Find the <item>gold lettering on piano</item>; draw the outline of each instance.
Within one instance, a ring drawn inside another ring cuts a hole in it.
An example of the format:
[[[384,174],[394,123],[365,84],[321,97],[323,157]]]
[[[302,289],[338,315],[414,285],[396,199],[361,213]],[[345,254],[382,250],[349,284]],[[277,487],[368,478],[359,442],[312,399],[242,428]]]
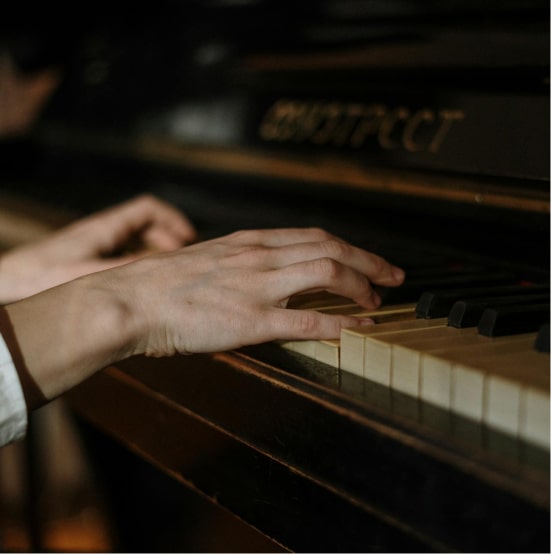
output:
[[[259,128],[259,136],[266,141],[308,143],[322,145],[348,146],[357,149],[367,146],[370,140],[384,150],[393,150],[402,149],[408,152],[424,152],[437,153],[449,135],[454,125],[465,118],[465,114],[462,110],[421,108],[416,110],[403,106],[391,107],[384,104],[364,104],[357,102],[345,102],[289,99],[277,99],[267,110]]]
[[[375,104],[362,109],[362,113],[361,118],[354,132],[350,137],[349,144],[357,149],[362,146],[369,135],[376,135],[377,131],[381,124],[382,120],[386,113],[386,107],[383,105]]]
[[[449,132],[452,126],[456,121],[460,121],[464,119],[465,115],[461,110],[450,110],[444,109],[439,112],[441,123],[429,147],[429,152],[438,152],[442,144]]]
[[[378,133],[378,142],[381,147],[386,150],[394,150],[399,146],[402,133],[400,127],[400,123],[406,121],[410,118],[411,114],[409,109],[403,107],[399,107],[387,112],[381,123]]]
[[[409,118],[404,128],[403,135],[403,143],[406,150],[412,152],[423,151],[427,147],[416,140],[416,134],[423,123],[430,124],[434,122],[435,118],[435,114],[433,110],[425,109],[420,109]]]

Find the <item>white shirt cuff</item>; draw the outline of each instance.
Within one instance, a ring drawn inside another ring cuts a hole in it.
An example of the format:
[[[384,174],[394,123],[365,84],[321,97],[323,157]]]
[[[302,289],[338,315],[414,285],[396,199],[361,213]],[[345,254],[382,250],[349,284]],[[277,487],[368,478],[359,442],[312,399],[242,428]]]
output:
[[[9,351],[2,336],[0,334],[0,446],[22,439],[25,436],[27,427],[27,412],[26,405],[20,381]]]

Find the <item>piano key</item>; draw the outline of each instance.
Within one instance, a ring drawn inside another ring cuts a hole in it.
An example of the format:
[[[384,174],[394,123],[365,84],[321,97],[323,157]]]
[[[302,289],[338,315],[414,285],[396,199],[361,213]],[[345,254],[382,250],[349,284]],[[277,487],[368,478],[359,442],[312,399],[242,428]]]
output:
[[[549,302],[549,293],[545,294],[535,294],[519,296],[487,298],[483,298],[471,300],[460,300],[454,303],[448,315],[448,325],[458,328],[467,327],[478,324],[483,313],[486,308],[491,308],[510,305],[517,305],[521,306],[536,302]]]
[[[452,368],[452,410],[457,413],[486,423],[490,426],[515,435],[519,428],[519,411],[521,390],[528,386],[535,386],[538,390],[542,381],[548,385],[543,390],[549,403],[549,356],[542,354],[528,346],[525,350],[478,356],[466,361],[455,363]],[[490,401],[488,395],[488,382],[498,380],[498,393],[494,384],[492,389],[493,393]],[[499,379],[509,371],[509,379],[499,393]],[[532,422],[534,417],[530,416]]]
[[[430,320],[415,320],[416,325],[403,329],[398,332],[382,333],[365,337],[363,368],[365,378],[386,386],[390,387],[391,381],[391,354],[392,344],[401,343],[418,340],[418,334],[428,337],[442,336],[441,331],[447,329],[447,319],[445,318]],[[424,321],[428,324],[424,326],[419,325]]]
[[[394,321],[349,329],[342,329],[340,339],[340,368],[347,371],[363,377],[364,375],[364,360],[365,340],[367,336],[372,336],[378,334],[407,331],[435,326],[435,320],[412,319],[408,320]],[[436,324],[441,324],[441,322],[437,322]]]
[[[550,410],[549,381],[546,385],[537,388],[529,386],[523,389],[523,400],[521,418],[519,430],[519,437],[524,440],[534,443],[549,450],[550,446]]]
[[[421,362],[423,355],[430,353],[445,358],[447,354],[462,353],[472,353],[481,347],[485,347],[489,344],[495,344],[496,340],[500,340],[500,348],[504,349],[513,344],[518,348],[521,343],[518,336],[508,337],[501,339],[492,339],[479,335],[474,327],[459,333],[454,333],[453,328],[449,328],[449,333],[440,337],[432,338],[423,338],[403,344],[393,344],[392,349],[391,385],[393,389],[416,397],[420,396],[421,384],[423,379]],[[524,349],[532,337],[528,338],[524,335],[520,337],[523,341]]]
[[[417,302],[422,294],[426,291],[465,288],[512,285],[519,285],[516,279],[512,274],[505,272],[477,272],[475,273],[442,275],[416,279],[406,277],[405,281],[400,287],[392,288],[387,288],[380,291],[381,297],[385,303],[394,303]]]
[[[521,306],[505,306],[485,309],[478,324],[479,333],[488,336],[501,336],[509,334],[519,334],[538,330],[541,325],[549,322],[549,318],[550,310],[549,303],[540,303]]]
[[[508,300],[512,303],[511,297],[539,295],[546,293],[549,294],[549,285],[518,285],[513,286],[476,287],[447,290],[426,291],[422,293],[416,307],[416,314],[420,317],[441,317],[448,316],[455,302],[464,300],[477,299],[484,299],[489,302],[493,299],[496,303],[504,303]]]
[[[525,351],[530,349],[530,344],[534,335],[519,335],[494,339],[476,334],[462,340],[464,344],[445,347],[441,345],[427,345],[426,350],[421,352],[419,356],[419,395],[421,399],[446,409],[451,409],[457,413],[478,421],[482,421],[482,403],[477,410],[476,398],[477,392],[470,391],[471,396],[465,401],[458,391],[460,398],[452,399],[452,387],[454,366],[458,363],[466,363],[481,356],[495,353]],[[422,350],[423,345],[416,345],[417,349]],[[466,344],[470,338],[470,344]],[[476,380],[477,376],[472,377]]]
[[[348,298],[323,291],[320,292],[303,294],[294,296],[288,301],[288,308],[295,309],[320,309],[325,307],[342,306],[347,306],[352,304],[349,298]]]
[[[516,367],[500,367],[499,373],[489,372],[486,377],[484,415],[483,420],[491,427],[520,437],[522,427],[526,430],[524,398],[526,388],[539,393],[544,386],[548,392],[549,386],[549,370],[542,372],[540,367],[531,364],[522,368]],[[522,360],[528,363],[532,353],[527,356],[523,355]],[[545,373],[547,373],[547,379],[545,379]]]
[[[296,341],[289,341],[281,342],[280,346],[288,350],[301,354],[310,358],[315,359],[315,347],[317,341],[311,340],[298,340]]]
[[[336,339],[332,340],[324,340],[316,341],[314,349],[314,357],[316,360],[336,368],[339,368],[340,364],[340,340]]]
[[[415,317],[414,311],[415,307],[413,303],[397,305],[382,306],[374,310],[367,310],[357,304],[334,305],[330,306],[325,304],[316,310],[324,313],[354,315],[360,317],[368,317],[372,319],[377,323],[381,323],[390,321],[409,320]],[[295,352],[335,367],[340,367],[340,339],[326,341],[322,341],[322,344],[317,344],[321,341],[313,340],[283,341],[279,343],[282,348]]]
[[[472,403],[474,398],[478,401],[479,391],[482,391],[482,421],[489,426],[549,448],[549,356],[530,348],[526,351],[513,353],[501,353],[497,355],[483,356],[466,364],[458,364],[453,367],[454,382],[453,395],[457,399],[451,403],[459,413],[463,413],[465,399]],[[478,381],[482,379],[482,387]]]
[[[448,261],[435,265],[424,265],[420,267],[406,267],[404,268],[409,279],[429,278],[433,278],[437,276],[442,276],[467,275],[480,274],[489,270],[488,265],[476,264],[467,264],[455,261],[452,262]]]
[[[421,336],[416,340],[409,340],[405,343],[392,345],[391,362],[391,387],[395,390],[417,397],[420,397],[421,377],[421,357],[425,352],[439,349],[462,346],[462,348],[469,347],[479,338],[474,328],[462,333],[456,334],[455,333],[429,338]]]
[[[381,311],[352,313],[352,315],[356,315],[360,317],[370,317],[377,324],[381,323],[403,321],[415,320],[414,305],[402,305],[399,309],[395,310],[391,307],[387,309],[383,308]],[[313,358],[319,361],[340,369],[340,339],[333,340],[328,340],[314,341]]]
[[[540,327],[537,337],[534,344],[535,349],[540,352],[544,352],[549,353],[550,351],[550,324],[546,323]]]
[[[326,303],[318,310],[327,313],[344,313],[371,317],[380,323],[342,331],[340,340],[310,341],[293,341],[293,350],[336,368],[340,368],[364,377],[375,383],[444,408],[472,420],[486,423],[510,434],[520,434],[522,420],[523,436],[541,442],[541,413],[545,412],[548,402],[537,389],[522,393],[523,402],[533,406],[521,420],[520,415],[520,390],[517,383],[507,381],[491,387],[503,398],[507,390],[511,401],[511,408],[504,419],[495,408],[495,391],[491,401],[485,400],[485,372],[471,367],[475,359],[506,354],[514,355],[534,348],[536,334],[508,335],[496,339],[479,333],[476,327],[461,329],[449,326],[447,318],[428,319],[414,319],[417,304],[386,305],[378,310],[365,312],[356,304],[336,304]],[[502,296],[504,306],[518,300]],[[489,416],[484,416],[487,402],[490,407]],[[506,287],[515,292],[519,287]],[[423,330],[412,335],[411,330]]]
[[[451,388],[450,409],[455,413],[478,422],[482,422],[484,410],[484,373],[477,368],[474,368],[469,365],[453,364],[451,370]]]
[[[354,303],[349,303],[349,304],[330,306],[325,306],[314,309],[323,313],[349,315],[357,315],[363,317],[371,317],[371,315],[381,316],[386,315],[390,315],[404,313],[411,313],[414,317],[416,304],[414,303],[393,304],[383,305],[374,310],[367,310],[363,307]]]

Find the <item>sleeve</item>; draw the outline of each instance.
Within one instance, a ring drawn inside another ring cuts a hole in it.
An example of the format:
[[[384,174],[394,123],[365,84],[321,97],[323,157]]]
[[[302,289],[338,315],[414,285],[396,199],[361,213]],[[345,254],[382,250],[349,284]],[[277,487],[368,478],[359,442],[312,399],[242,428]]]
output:
[[[27,426],[27,413],[26,404],[20,380],[9,350],[2,335],[0,335],[0,447],[9,443],[23,438],[26,432]]]

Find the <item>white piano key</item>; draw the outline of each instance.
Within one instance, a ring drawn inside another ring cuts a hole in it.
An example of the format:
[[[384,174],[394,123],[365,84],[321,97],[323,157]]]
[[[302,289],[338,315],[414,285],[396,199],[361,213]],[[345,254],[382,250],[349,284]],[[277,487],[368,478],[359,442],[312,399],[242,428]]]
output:
[[[518,383],[497,375],[490,375],[487,378],[484,391],[484,409],[483,420],[490,427],[505,432],[514,436],[518,436],[521,416],[521,400],[522,388]]]
[[[418,333],[416,337],[411,337],[407,342],[393,343],[392,348],[391,387],[395,390],[420,398],[421,382],[421,360],[424,353],[436,351],[443,351],[460,345],[471,345],[475,339],[476,329],[456,329],[448,327],[442,327],[446,330]]]
[[[420,389],[420,374],[421,352],[412,347],[408,347],[400,345],[393,346],[392,357],[391,380],[391,386],[393,389],[415,397],[419,397]]]
[[[476,334],[476,329],[458,329],[459,332],[455,344],[447,348],[442,348],[442,341],[433,341],[430,347],[421,355],[420,370],[420,396],[422,400],[432,403],[442,408],[451,409],[452,368],[454,364],[461,364],[474,365],[477,360],[489,356],[493,356],[503,353],[511,353],[531,348],[536,334],[529,334],[510,337],[489,338]],[[417,344],[418,348],[425,346]]]
[[[458,364],[452,365],[451,380],[451,403],[450,407],[453,412],[478,422],[482,422],[484,405],[484,373],[478,369]]]
[[[549,387],[541,389],[536,389],[528,386],[524,391],[519,434],[522,439],[526,440],[546,449],[550,449],[550,406]]]
[[[426,338],[441,328],[445,328],[447,324],[447,318],[437,318],[439,319],[429,320],[420,319],[409,322],[411,324],[403,327],[400,331],[378,334],[380,335],[366,336],[364,350],[364,377],[380,384],[390,387],[392,379],[392,348],[394,344],[404,344],[418,340],[423,336]]]
[[[336,339],[334,340],[321,340],[316,342],[314,356],[316,360],[336,368],[339,368],[340,360],[340,340]]]
[[[341,369],[363,377],[363,362],[364,352],[365,334],[367,330],[373,328],[373,326],[362,326],[354,329],[345,329],[341,331],[340,342],[340,367]]]
[[[549,427],[549,355],[535,351],[530,345],[525,345],[528,350],[515,352],[505,352],[480,357],[469,362],[470,366],[459,364],[453,366],[452,409],[458,413],[464,413],[465,405],[470,404],[468,413],[463,414],[472,418],[477,413],[471,404],[476,404],[476,410],[480,407],[479,391],[482,390],[482,421],[490,427],[541,445],[546,445],[549,440],[545,435]],[[482,383],[473,384],[473,376]]]

